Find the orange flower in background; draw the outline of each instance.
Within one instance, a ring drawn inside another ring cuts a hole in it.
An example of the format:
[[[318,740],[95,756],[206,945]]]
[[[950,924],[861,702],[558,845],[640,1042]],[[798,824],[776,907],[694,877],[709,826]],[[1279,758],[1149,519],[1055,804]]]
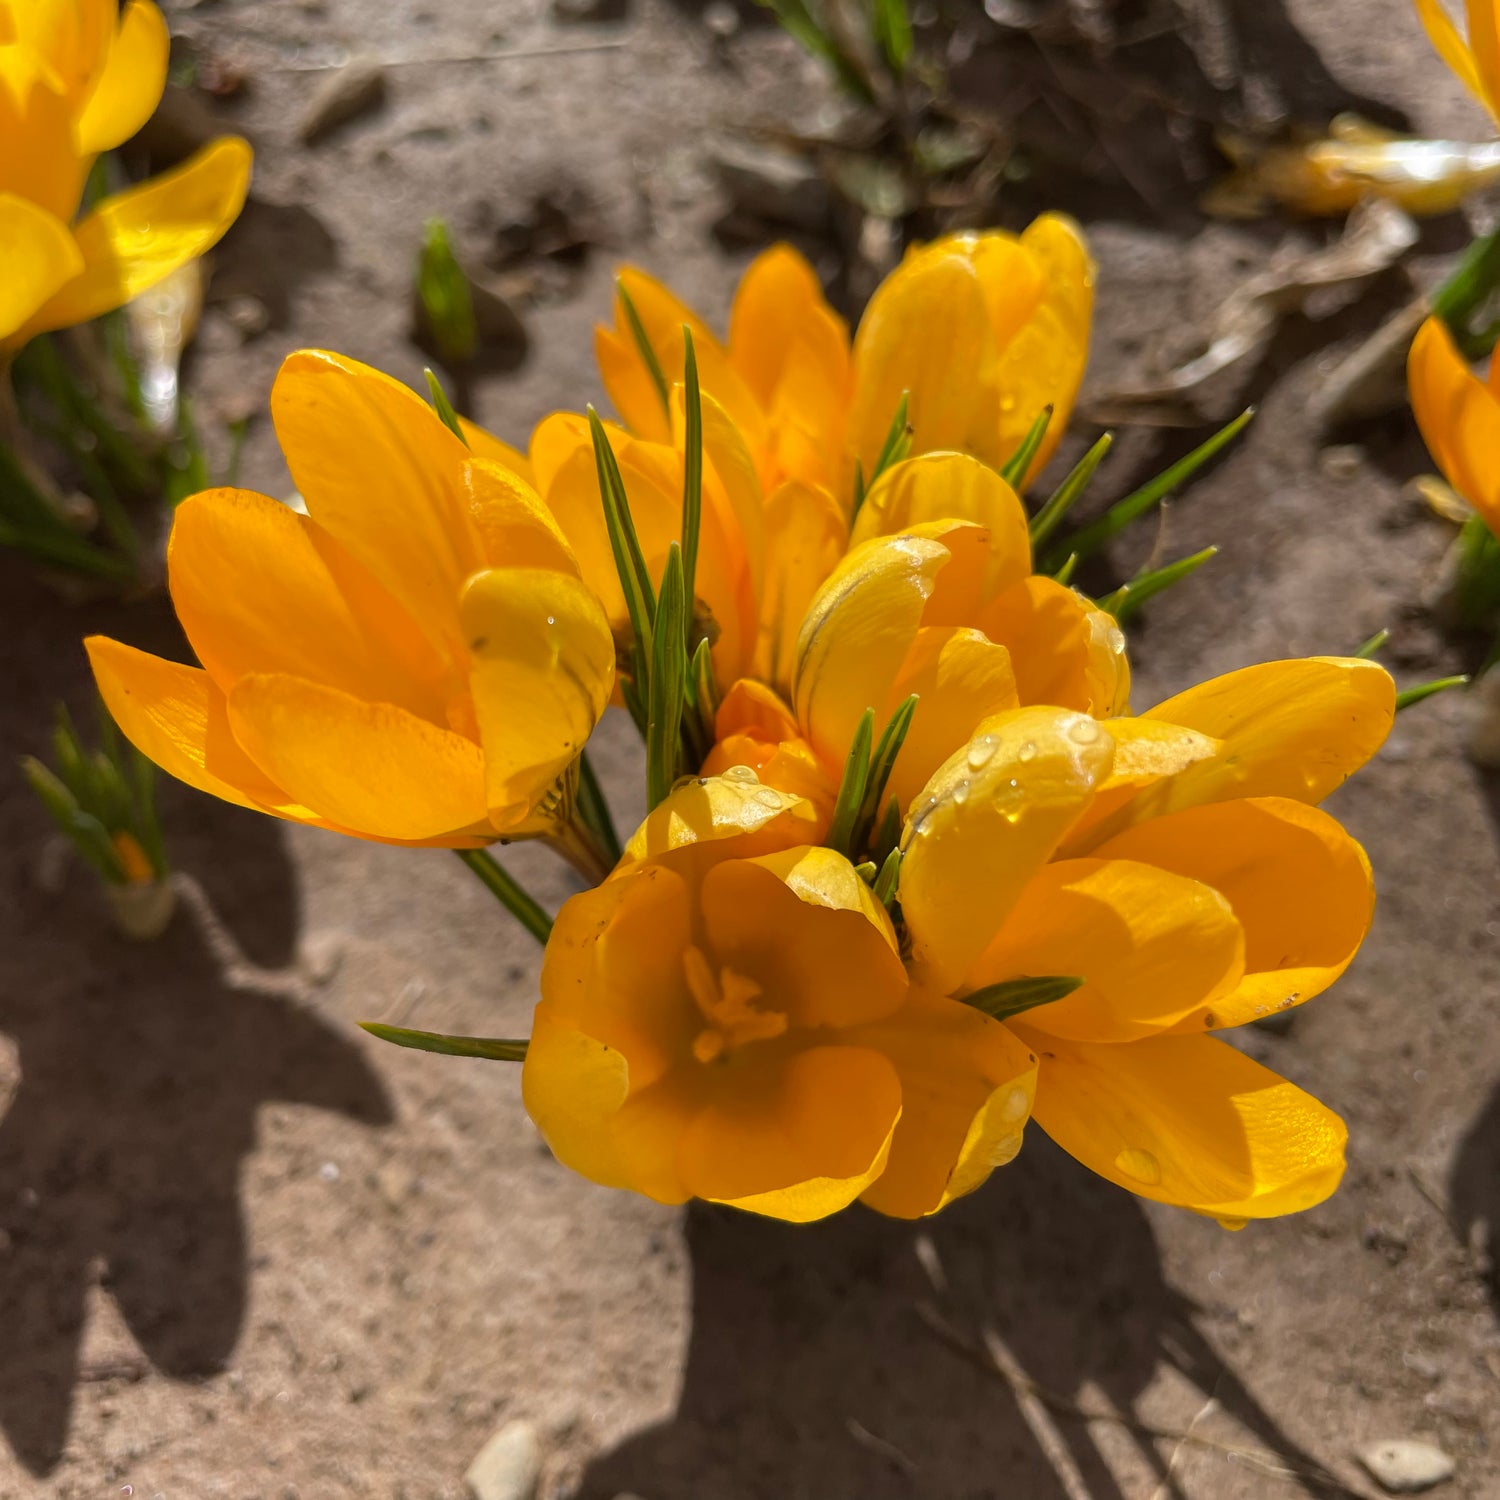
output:
[[[1412,344],[1408,359],[1409,398],[1424,441],[1449,484],[1479,513],[1491,530],[1500,536],[1500,361],[1492,360],[1487,379],[1481,380],[1469,366],[1442,320],[1436,316],[1426,319]]]
[[[1008,981],[1059,974],[1082,981],[1065,997],[1012,1013],[1006,1025],[1040,1057],[1034,1117],[1043,1130],[1086,1166],[1132,1192],[1232,1221],[1299,1211],[1329,1196],[1342,1175],[1345,1129],[1335,1114],[1291,1084],[1208,1034],[1306,1001],[1330,986],[1352,960],[1370,925],[1374,897],[1368,862],[1357,844],[1316,806],[1382,744],[1394,716],[1395,688],[1384,669],[1362,660],[1316,658],[1255,666],[1192,688],[1136,719],[1094,720],[1039,707],[996,715],[942,766],[913,804],[905,827],[898,897],[910,942],[913,981],[994,1009]]]
[[[0,254],[6,269],[0,281],[0,357],[13,352],[35,334],[79,323],[121,306],[215,244],[244,205],[252,157],[246,142],[230,136],[211,142],[178,169],[104,199],[76,219],[94,158],[130,138],[153,113],[166,81],[168,33],[162,14],[150,0],[130,0],[121,12],[114,0],[0,0]]]
[[[1018,1150],[1034,1084],[1037,1059],[1003,1027],[976,1010],[908,983],[889,916],[846,858],[807,842],[813,827],[806,806],[741,774],[682,785],[652,814],[608,882],[569,901],[558,917],[543,963],[542,990],[522,1077],[526,1108],[561,1162],[595,1181],[675,1204],[694,1196],[797,1222],[821,1218],[862,1197],[883,1210],[916,1217],[970,1190]]]
[[[1039,472],[1065,429],[1086,365],[1092,310],[1093,266],[1076,225],[1048,213],[1017,237],[1000,231],[954,234],[912,249],[875,292],[850,347],[845,324],[827,306],[814,271],[790,246],[777,245],[752,262],[735,297],[726,344],[668,289],[635,267],[622,270],[613,327],[596,330],[596,350],[607,391],[626,425],[643,437],[663,440],[669,428],[660,385],[684,378],[683,324],[691,328],[703,386],[738,425],[755,457],[769,504],[781,483],[791,480],[828,490],[846,516],[852,510],[855,463],[870,477],[905,391],[914,453],[956,448],[998,467],[1011,457],[1044,407],[1054,407],[1049,433],[1027,477]],[[642,354],[630,310],[652,352],[655,371]]]
[[[175,513],[168,558],[172,602],[202,667],[172,663],[101,636],[87,642],[99,689],[126,737],[162,768],[202,791],[274,815],[380,841],[473,848],[500,837],[555,836],[568,811],[558,790],[611,696],[616,650],[603,609],[579,575],[579,563],[544,506],[522,478],[469,450],[414,392],[374,370],[329,352],[302,351],[287,358],[273,387],[271,415],[307,515],[248,490],[212,490],[189,499]]]

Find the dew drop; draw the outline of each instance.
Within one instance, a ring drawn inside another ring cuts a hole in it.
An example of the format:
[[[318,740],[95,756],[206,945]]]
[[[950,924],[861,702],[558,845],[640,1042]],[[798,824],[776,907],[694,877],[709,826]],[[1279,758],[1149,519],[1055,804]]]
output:
[[[1159,1161],[1151,1152],[1137,1148],[1125,1148],[1116,1155],[1114,1164],[1121,1173],[1145,1185],[1154,1185],[1160,1183],[1162,1174]]]
[[[1124,656],[1126,649],[1126,642],[1124,634],[1117,625],[1108,625],[1105,630],[1104,635],[1105,641],[1110,651],[1117,656]]]
[[[969,745],[966,758],[970,768],[977,771],[981,769],[993,759],[998,746],[998,735],[986,734],[975,738]]]
[[[1098,726],[1091,718],[1079,717],[1068,728],[1066,732],[1069,739],[1075,744],[1081,746],[1093,745],[1098,739],[1100,732]]]
[[[1011,1090],[1004,1101],[1001,1112],[1003,1119],[1009,1122],[1019,1121],[1025,1117],[1029,1110],[1029,1101],[1025,1090],[1019,1087]]]
[[[1034,742],[1027,741],[1020,746],[1018,752],[1018,759],[1023,762],[1029,762],[1035,757],[1037,748]]]
[[[784,803],[781,794],[773,788],[767,787],[761,787],[754,794],[754,800],[765,807],[773,809],[780,809]]]
[[[1244,1229],[1250,1221],[1245,1217],[1235,1217],[1224,1216],[1216,1218],[1219,1225],[1226,1230],[1237,1231]]]
[[[555,626],[556,622],[555,616],[549,615],[546,620],[548,627]]]
[[[952,789],[951,800],[958,805],[964,804],[968,799],[970,787],[968,781],[961,781]]]

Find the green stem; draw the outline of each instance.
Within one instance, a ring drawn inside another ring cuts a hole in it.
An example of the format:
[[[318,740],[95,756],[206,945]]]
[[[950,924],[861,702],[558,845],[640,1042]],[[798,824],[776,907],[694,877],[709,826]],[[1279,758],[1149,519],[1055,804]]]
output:
[[[577,799],[578,810],[589,828],[597,837],[601,849],[612,864],[617,863],[624,851],[614,823],[611,812],[587,753],[580,754]]]
[[[475,873],[490,892],[539,942],[545,945],[550,935],[552,922],[543,909],[505,869],[484,849],[459,849],[454,852]]]
[[[611,858],[597,834],[579,818],[575,818],[547,837],[548,844],[570,864],[591,885],[598,885],[608,877],[617,861]]]
[[[1455,271],[1439,288],[1431,300],[1431,311],[1444,321],[1457,341],[1466,346],[1471,338],[1468,321],[1500,282],[1500,229],[1472,242]],[[1478,349],[1475,354],[1484,354],[1488,349]]]

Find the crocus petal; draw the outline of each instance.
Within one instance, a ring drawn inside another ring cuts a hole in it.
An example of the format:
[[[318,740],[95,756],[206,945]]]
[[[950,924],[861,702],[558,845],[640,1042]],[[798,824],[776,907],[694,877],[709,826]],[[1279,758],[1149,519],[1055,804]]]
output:
[[[312,521],[273,499],[246,490],[207,490],[183,502],[175,513],[168,554],[169,576],[175,609],[200,661],[226,692],[240,676],[256,671],[295,674],[363,698],[393,702],[420,714],[443,712],[443,702],[430,673],[423,678],[402,670],[403,658],[385,650],[385,640],[370,634],[337,583],[324,554],[332,545]]]
[[[76,0],[63,4],[46,0],[10,2],[0,23],[0,41],[16,41],[39,57],[62,87],[74,109],[82,103],[105,64],[118,19],[116,0]]]
[[[295,484],[306,502],[309,514],[396,597],[457,675],[468,661],[456,615],[460,590],[470,574],[485,565],[464,482],[469,452],[415,392],[372,368],[328,351],[302,350],[289,356],[278,374],[270,397],[273,421]]]
[[[1091,718],[1057,709],[1037,707],[1013,710],[985,722],[977,735],[940,768],[914,802],[904,831],[899,893],[918,971],[944,994],[956,990],[1002,925],[1034,874],[1041,868],[1111,767],[1112,740]]]
[[[622,866],[698,844],[713,844],[714,858],[749,857],[809,841],[818,822],[817,811],[803,799],[761,784],[752,770],[737,767],[718,775],[688,779],[678,784],[646,818],[626,845]]]
[[[528,816],[580,753],[608,703],[614,684],[615,648],[609,624],[596,597],[574,576],[538,568],[511,567],[486,570],[471,577],[462,594],[460,616],[472,656],[470,683],[482,743],[490,822],[503,832]]]
[[[847,324],[827,306],[815,272],[800,254],[783,243],[764,252],[750,265],[737,291],[730,319],[729,358],[766,414],[766,435],[761,451],[762,480],[770,487],[788,478],[820,485],[837,494],[843,508],[849,502],[842,486],[844,430],[851,385],[851,359]]]
[[[469,512],[477,533],[481,554],[491,566],[513,568],[543,568],[578,577],[579,569],[567,539],[548,507],[522,475],[488,458],[477,455],[464,466]]]
[[[989,466],[963,453],[932,452],[890,467],[870,488],[852,529],[851,546],[875,537],[891,535],[922,523],[949,519],[971,521],[986,528],[989,534],[989,561],[985,575],[985,592],[992,595],[1026,578],[1031,569],[1031,550],[1026,512],[1013,488]]]
[[[1068,975],[1083,978],[1084,984],[1067,997],[1026,1012],[1021,1019],[1036,1032],[1084,1041],[1124,1042],[1162,1031],[1232,992],[1245,970],[1245,935],[1227,899],[1208,884],[1128,856],[1052,862],[1037,873],[1013,907],[1007,921],[968,977],[974,987],[1023,976]]]
[[[802,1223],[824,1217],[852,1203],[883,1170],[901,1109],[901,1086],[892,1063],[879,1052],[860,1047],[820,1046],[798,1051],[784,1062],[754,1060],[729,1070],[683,1136],[680,1147],[681,1175],[694,1196],[727,1203],[752,1212]]]
[[[1347,1132],[1341,1120],[1314,1098],[1225,1043],[1203,1036],[1160,1036],[1122,1045],[1074,1043],[1031,1034],[1016,1026],[1043,1055],[1032,1116],[1053,1140],[1091,1170],[1136,1194],[1229,1220],[1278,1216],[1311,1207],[1329,1197],[1342,1177]]]
[[[635,1188],[619,1150],[611,1125],[630,1092],[629,1067],[623,1054],[580,1028],[576,1023],[553,1013],[545,1003],[537,1006],[522,1074],[522,1098],[528,1114],[560,1163],[601,1186]]]
[[[1007,649],[988,640],[980,631],[951,626],[923,626],[917,631],[915,641],[885,702],[877,705],[877,734],[900,705],[914,693],[918,700],[911,724],[887,785],[903,812],[956,747],[967,743],[983,720],[1019,706],[1012,660]]]
[[[1105,722],[1116,748],[1110,775],[1096,788],[1095,798],[1059,848],[1061,856],[1069,858],[1092,851],[1105,835],[1100,831],[1144,788],[1171,778],[1193,765],[1222,754],[1223,742],[1185,727],[1142,717],[1112,717]]]
[[[11,193],[0,193],[0,264],[5,265],[5,275],[0,280],[0,341],[4,341],[29,321],[36,311],[63,285],[81,272],[84,262],[70,231],[62,220],[24,198]]]
[[[964,254],[933,250],[913,252],[876,290],[859,325],[854,344],[855,391],[850,412],[849,443],[867,476],[872,472],[905,392],[914,453],[963,449],[983,407],[996,356],[981,280]]]
[[[901,1005],[908,987],[889,918],[845,857],[827,848],[802,847],[718,864],[704,876],[700,899],[704,934],[711,960],[752,976],[763,988],[766,1004],[788,1016],[794,1028],[845,1027],[891,1014]]]
[[[1396,690],[1386,669],[1364,659],[1315,657],[1252,666],[1202,683],[1147,711],[1144,717],[1192,729],[1222,741],[1220,754],[1196,762],[1169,779],[1143,789],[1123,810],[1126,822],[1133,823],[1179,809],[1242,797],[1279,796],[1311,804],[1321,801],[1371,757],[1386,738],[1394,718]]]
[[[1002,346],[994,378],[998,393],[998,450],[1007,459],[1018,447],[1036,418],[1049,403],[1054,409],[1047,433],[1022,483],[1023,489],[1043,468],[1066,430],[1087,363],[1092,312],[1094,267],[1078,227],[1064,215],[1043,214],[1022,233],[1021,242],[1041,268],[1042,288],[1040,299],[1024,326]]]
[[[226,137],[208,144],[180,167],[104,200],[76,226],[75,235],[86,268],[46,303],[27,327],[34,334],[87,321],[124,304],[211,248],[235,220],[243,205],[250,177],[251,151],[240,138]]]
[[[931,1214],[981,1185],[991,1171],[1009,1162],[1018,1153],[1035,1088],[1038,1059],[1005,1027],[972,1007],[922,990],[914,990],[903,1008],[886,1020],[852,1030],[847,1039],[883,1052],[895,1067],[901,1084],[902,1111],[884,1172],[861,1196],[866,1205],[892,1217],[912,1219]]]
[[[1303,1002],[1328,988],[1348,966],[1369,928],[1374,908],[1374,883],[1365,853],[1332,817],[1302,803],[1279,798],[1253,798],[1194,808],[1149,821],[1112,838],[1095,852],[1102,858],[1140,861],[1210,885],[1226,899],[1246,932],[1245,977],[1229,994],[1204,1000],[1178,1029],[1231,1027]]]
[[[1473,373],[1441,319],[1432,316],[1423,324],[1411,346],[1407,364],[1411,405],[1425,443],[1449,483],[1483,516],[1492,530],[1500,531],[1500,468],[1493,457],[1500,451],[1500,397]]]
[[[168,24],[152,0],[131,0],[123,10],[103,70],[77,123],[77,148],[82,155],[92,155],[115,148],[135,134],[148,120],[160,100],[166,81],[169,44]]]
[[[1430,41],[1446,65],[1485,107],[1489,107],[1469,50],[1449,15],[1442,0],[1415,0],[1416,10]]]
[[[848,549],[848,525],[841,507],[829,490],[793,479],[778,485],[767,498],[764,515],[767,555],[755,664],[756,675],[784,692],[789,691],[796,641],[805,614],[814,595]]]
[[[799,634],[793,677],[793,704],[810,741],[829,765],[841,767],[853,736],[867,707],[879,712],[888,701],[920,625],[969,625],[986,559],[988,535],[983,528],[956,522],[922,526],[897,536],[877,538],[851,550],[814,596]]]
[[[484,759],[477,743],[390,704],[366,702],[341,691],[289,675],[268,673],[241,677],[228,696],[229,721],[236,739],[253,761],[292,798],[358,836],[457,846],[470,844],[473,830],[486,825]]]
[[[1494,119],[1500,120],[1500,18],[1497,14],[1496,0],[1468,0],[1466,11],[1469,53],[1479,84],[1478,94]]]
[[[650,1087],[684,1056],[701,1022],[686,987],[682,953],[693,940],[688,882],[668,866],[655,862],[636,866],[563,903],[544,953],[537,1015],[574,1026],[625,1059],[632,1092]]]
[[[1103,717],[1123,713],[1129,703],[1130,673],[1123,635],[1111,617],[1070,588],[1043,576],[1028,576],[990,601],[972,622],[991,639],[1008,647],[1015,669],[1019,701],[1073,708]]]
[[[302,821],[314,821],[316,815],[297,805],[240,750],[229,727],[224,696],[204,670],[162,659],[102,636],[91,636],[85,642],[97,686],[112,717],[130,742],[164,771],[191,786],[230,803]]]
[[[685,366],[684,325],[692,332],[702,391],[722,405],[752,448],[759,448],[764,436],[764,418],[759,405],[718,339],[699,317],[658,280],[633,267],[623,267],[618,274],[619,285],[629,294],[668,387],[683,382]],[[622,303],[616,300],[614,339],[608,340],[604,329],[595,343],[607,392],[629,426],[641,436],[660,441],[670,435],[664,419],[638,428],[635,414],[647,411],[646,393],[666,419],[666,413],[638,351]]]
[[[31,50],[23,46],[0,48],[0,191],[26,199],[59,220],[72,221],[84,184],[85,167],[74,145],[72,117],[68,100],[61,88],[60,81]]]
[[[488,460],[513,473],[530,485],[536,485],[527,454],[500,439],[488,431],[460,415],[458,421],[466,443],[476,457]]]
[[[791,246],[781,242],[760,253],[743,275],[731,311],[728,347],[730,359],[763,409],[770,410],[789,367],[811,365],[831,407],[846,398],[850,361],[847,325],[826,303],[818,277],[806,259]]]

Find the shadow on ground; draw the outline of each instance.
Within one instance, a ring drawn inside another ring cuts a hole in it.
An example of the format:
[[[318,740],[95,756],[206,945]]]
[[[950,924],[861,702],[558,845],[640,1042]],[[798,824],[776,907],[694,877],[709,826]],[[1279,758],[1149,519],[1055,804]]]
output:
[[[0,839],[0,1036],[13,1044],[15,1068],[0,1045],[0,1430],[32,1473],[49,1472],[64,1452],[76,1384],[101,1373],[145,1374],[133,1351],[117,1372],[80,1369],[79,1354],[88,1289],[101,1283],[113,1298],[146,1360],[173,1378],[201,1376],[222,1369],[239,1337],[249,1279],[238,1184],[241,1160],[254,1146],[257,1109],[273,1100],[315,1105],[376,1125],[393,1118],[383,1085],[351,1041],[288,998],[229,986],[191,911],[181,909],[162,940],[139,947],[116,936],[104,917],[102,898],[89,872],[75,863],[60,894],[41,890],[34,873],[50,827],[12,767],[18,753],[43,751],[54,702],[67,699],[80,726],[93,723],[80,636],[95,627],[181,659],[187,655],[164,600],[67,610],[31,576],[18,570],[4,578],[4,631],[18,650],[0,714]],[[194,872],[246,955],[259,965],[285,966],[296,948],[298,899],[280,828],[273,820],[220,804],[162,778],[160,791],[170,852],[179,867]]]
[[[1065,1500],[1069,1492],[1007,1385],[923,1318],[924,1303],[964,1342],[980,1347],[985,1328],[993,1331],[1023,1373],[1061,1404],[1107,1402],[1127,1419],[1160,1367],[1173,1366],[1223,1407],[1291,1468],[1316,1472],[1317,1463],[1294,1446],[1196,1330],[1192,1304],[1165,1284],[1152,1229],[1139,1202],[1083,1171],[1033,1131],[1023,1155],[979,1193],[920,1226],[887,1221],[859,1209],[817,1226],[784,1225],[697,1203],[689,1207],[687,1233],[693,1265],[693,1328],[679,1409],[668,1423],[631,1438],[589,1468],[579,1500],[604,1500],[629,1490],[660,1500],[912,1500]],[[1126,1500],[1083,1423],[1063,1415],[1049,1420],[1070,1464],[1095,1500]],[[1162,1480],[1164,1498],[1180,1494],[1154,1447],[1142,1439],[1139,1452]],[[942,1294],[921,1264],[941,1266]]]

